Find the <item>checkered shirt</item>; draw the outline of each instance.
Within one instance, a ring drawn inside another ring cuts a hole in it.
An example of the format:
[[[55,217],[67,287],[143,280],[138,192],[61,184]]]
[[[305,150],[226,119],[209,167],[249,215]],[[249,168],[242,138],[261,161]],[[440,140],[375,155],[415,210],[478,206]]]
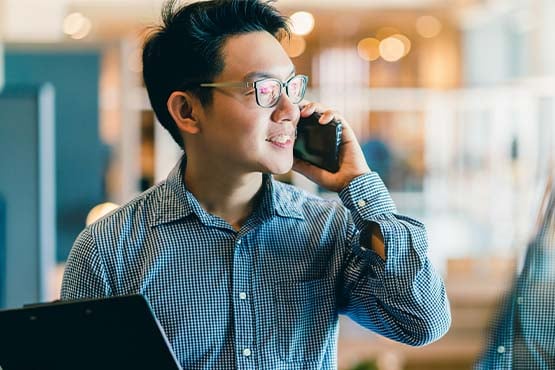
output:
[[[183,180],[186,161],[182,160],[164,181],[85,229],[76,240],[68,259],[62,286],[62,299],[67,300],[142,293],[150,303],[166,334],[176,356],[184,369],[332,369],[337,367],[338,314],[347,315],[364,327],[389,338],[411,345],[422,345],[438,339],[448,330],[451,318],[443,282],[426,255],[427,244],[424,226],[415,220],[396,214],[396,208],[378,174],[370,173],[357,177],[339,195],[343,203],[323,199],[264,175],[260,203],[238,232],[224,220],[205,211],[185,186]],[[375,252],[359,245],[361,237],[368,241],[367,226],[372,223],[378,224],[385,240],[387,257],[385,263]]]
[[[474,368],[478,370],[500,369],[535,370],[555,370],[555,193],[551,192],[548,206],[537,235],[533,239],[528,246],[522,271],[516,279],[512,289],[502,302],[500,310],[494,319],[494,323],[484,352]]]

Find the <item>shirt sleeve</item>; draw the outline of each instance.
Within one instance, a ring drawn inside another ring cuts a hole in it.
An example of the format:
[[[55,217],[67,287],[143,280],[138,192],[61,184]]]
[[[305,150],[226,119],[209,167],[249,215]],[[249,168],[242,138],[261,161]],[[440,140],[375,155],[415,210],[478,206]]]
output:
[[[87,228],[79,235],[72,248],[67,261],[62,282],[61,297],[62,300],[72,300],[88,298],[98,298],[113,295],[109,283],[93,238],[89,229]]]
[[[363,326],[391,339],[415,346],[427,344],[438,339],[446,333],[451,323],[450,309],[443,281],[432,265],[426,254],[427,248],[426,230],[423,224],[415,220],[397,214],[396,208],[384,184],[375,172],[356,177],[339,195],[345,206],[350,210],[354,224],[352,236],[347,249],[343,271],[343,284],[340,295],[341,311]],[[373,223],[378,225],[384,238],[386,257],[385,261],[373,250],[364,248],[361,244],[360,240],[369,240],[369,228]]]

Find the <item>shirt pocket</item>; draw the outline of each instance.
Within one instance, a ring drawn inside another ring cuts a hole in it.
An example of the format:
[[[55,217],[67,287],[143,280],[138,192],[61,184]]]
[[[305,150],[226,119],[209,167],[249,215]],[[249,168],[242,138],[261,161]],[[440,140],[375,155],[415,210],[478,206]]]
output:
[[[276,284],[275,308],[276,316],[275,329],[278,335],[277,342],[278,350],[281,360],[289,362],[319,362],[323,357],[326,350],[332,350],[336,348],[328,342],[334,339],[337,317],[334,283],[331,279],[320,279],[293,283],[285,282]]]

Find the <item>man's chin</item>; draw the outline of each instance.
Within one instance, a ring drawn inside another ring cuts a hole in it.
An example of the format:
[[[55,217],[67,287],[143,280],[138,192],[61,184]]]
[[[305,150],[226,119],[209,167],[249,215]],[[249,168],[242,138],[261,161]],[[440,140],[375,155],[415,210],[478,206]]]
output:
[[[287,163],[275,164],[269,168],[269,172],[274,175],[282,175],[287,173],[290,172],[293,166],[293,161],[291,161]]]

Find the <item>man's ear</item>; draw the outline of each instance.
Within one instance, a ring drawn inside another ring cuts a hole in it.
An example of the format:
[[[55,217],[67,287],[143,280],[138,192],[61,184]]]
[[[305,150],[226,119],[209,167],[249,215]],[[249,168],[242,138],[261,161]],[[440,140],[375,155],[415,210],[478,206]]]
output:
[[[174,91],[169,97],[167,101],[167,109],[181,131],[191,134],[197,134],[200,130],[199,123],[197,117],[197,111],[200,107],[200,103],[197,98],[188,92],[178,91]]]

